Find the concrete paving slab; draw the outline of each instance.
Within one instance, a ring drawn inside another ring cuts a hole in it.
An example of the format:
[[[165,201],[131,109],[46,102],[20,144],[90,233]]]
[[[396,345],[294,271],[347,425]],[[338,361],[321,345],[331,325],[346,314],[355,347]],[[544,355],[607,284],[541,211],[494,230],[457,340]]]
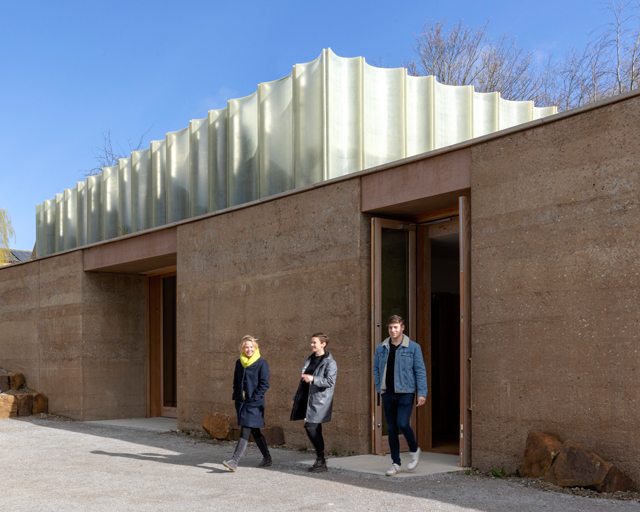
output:
[[[127,419],[103,420],[82,422],[90,424],[132,428],[157,432],[168,432],[177,430],[177,419],[173,418],[159,417],[154,418],[139,418]]]
[[[462,471],[466,469],[458,466],[459,457],[454,455],[421,452],[420,463],[412,472],[405,469],[409,459],[408,454],[401,454],[401,458],[404,459],[403,471],[395,476],[397,478],[406,478],[432,475]],[[386,476],[386,472],[392,464],[391,455],[382,456],[376,455],[359,455],[361,456],[342,457],[332,458],[327,460],[327,464],[329,468],[341,469],[345,470],[382,476]],[[304,463],[313,464],[314,460],[309,460]]]

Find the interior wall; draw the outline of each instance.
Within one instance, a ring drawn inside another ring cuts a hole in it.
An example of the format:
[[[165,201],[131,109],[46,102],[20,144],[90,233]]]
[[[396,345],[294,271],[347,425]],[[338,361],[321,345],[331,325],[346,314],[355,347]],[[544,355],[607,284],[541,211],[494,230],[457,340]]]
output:
[[[332,420],[324,429],[328,451],[335,445],[339,450],[369,453],[371,444],[370,394],[371,378],[370,304],[370,218],[360,213],[360,180],[350,180],[181,226],[178,232],[178,411],[179,429],[200,428],[206,412],[235,413],[232,396],[232,378],[242,336],[249,333],[258,337],[261,353],[271,369],[271,386],[266,395],[265,418],[267,425],[283,426],[288,444],[307,445],[302,422],[289,422],[291,401],[297,389],[303,363],[310,354],[310,334],[320,331],[330,335],[329,350],[337,361],[338,372]]]
[[[472,147],[472,213],[473,465],[485,469],[504,466],[511,473],[521,466],[527,432],[537,429],[578,443],[614,463],[640,483],[640,413],[638,383],[640,328],[640,203],[637,196],[640,189],[640,100],[639,96]]]

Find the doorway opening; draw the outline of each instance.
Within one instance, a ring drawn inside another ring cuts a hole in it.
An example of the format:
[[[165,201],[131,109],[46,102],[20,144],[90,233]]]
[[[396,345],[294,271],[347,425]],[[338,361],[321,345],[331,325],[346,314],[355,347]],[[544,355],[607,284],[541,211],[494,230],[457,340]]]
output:
[[[460,384],[460,282],[459,259],[459,234],[450,234],[431,239],[431,390],[432,441],[430,451],[442,453],[459,454]]]
[[[177,305],[176,272],[148,277],[148,302],[149,306],[148,323],[147,368],[147,417],[177,417],[177,320],[176,313]]]
[[[461,467],[471,465],[471,326],[470,207],[468,197],[462,195],[458,200],[458,205],[439,212],[435,220],[431,212],[412,221],[372,218],[372,361],[375,349],[385,337],[387,315],[400,314],[407,319],[405,333],[420,345],[427,372],[428,395],[425,405],[414,409],[412,420],[419,446],[424,451],[458,455]],[[373,427],[372,438],[372,452],[378,454],[388,453],[387,431],[380,395],[373,388],[372,393]],[[401,438],[401,450],[407,449]]]

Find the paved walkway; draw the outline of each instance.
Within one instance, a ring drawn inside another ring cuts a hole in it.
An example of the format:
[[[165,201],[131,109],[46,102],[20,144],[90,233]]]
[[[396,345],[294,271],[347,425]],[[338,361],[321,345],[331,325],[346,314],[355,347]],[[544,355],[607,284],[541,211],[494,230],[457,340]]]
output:
[[[512,482],[470,477],[460,473],[400,478],[392,478],[333,468],[327,473],[311,474],[305,471],[308,454],[285,450],[273,450],[275,466],[262,470],[254,467],[261,457],[255,445],[250,445],[237,473],[227,472],[220,463],[232,455],[233,444],[195,441],[188,436],[107,425],[77,422],[26,419],[0,419],[0,452],[4,468],[0,496],[1,510],[63,512],[84,511],[217,511],[250,512],[311,510],[316,511],[443,511],[450,512],[483,511],[558,511],[581,512],[638,511],[638,503],[592,499],[525,488]]]
[[[373,455],[359,455],[361,456],[341,457],[333,458],[328,460],[328,467],[338,469],[381,476],[385,476],[386,472],[390,467],[392,462],[390,455],[383,456]],[[459,457],[454,455],[421,452],[420,463],[413,471],[404,470],[399,474],[395,476],[398,478],[408,478],[464,471],[465,468],[458,467]],[[401,458],[403,463],[402,466],[404,469],[409,461],[409,457],[408,453],[402,453]],[[303,461],[308,464],[313,464],[314,459]]]
[[[107,420],[89,421],[84,423],[98,425],[102,425],[124,427],[160,432],[168,432],[177,430],[177,419],[173,418],[159,417],[153,418],[143,418],[127,419]]]

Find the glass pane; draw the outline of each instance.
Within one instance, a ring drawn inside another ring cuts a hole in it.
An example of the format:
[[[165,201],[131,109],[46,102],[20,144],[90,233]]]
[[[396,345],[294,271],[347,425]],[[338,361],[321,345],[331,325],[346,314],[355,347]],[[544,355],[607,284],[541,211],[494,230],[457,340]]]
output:
[[[177,397],[176,338],[176,276],[163,278],[163,387],[163,407],[177,407]]]
[[[386,321],[392,315],[399,315],[405,319],[405,334],[411,336],[409,329],[409,282],[409,233],[406,231],[382,228],[381,245],[381,267],[382,271],[381,282],[382,313],[381,322],[383,330],[382,339],[388,337],[386,330]]]
[[[400,315],[405,321],[405,334],[409,335],[409,281],[409,235],[408,231],[382,228],[381,233],[381,305],[382,315],[381,319],[382,329],[382,339],[386,339],[388,335],[386,325],[387,319],[392,315]],[[383,406],[382,409],[382,436],[388,435],[388,428]]]

